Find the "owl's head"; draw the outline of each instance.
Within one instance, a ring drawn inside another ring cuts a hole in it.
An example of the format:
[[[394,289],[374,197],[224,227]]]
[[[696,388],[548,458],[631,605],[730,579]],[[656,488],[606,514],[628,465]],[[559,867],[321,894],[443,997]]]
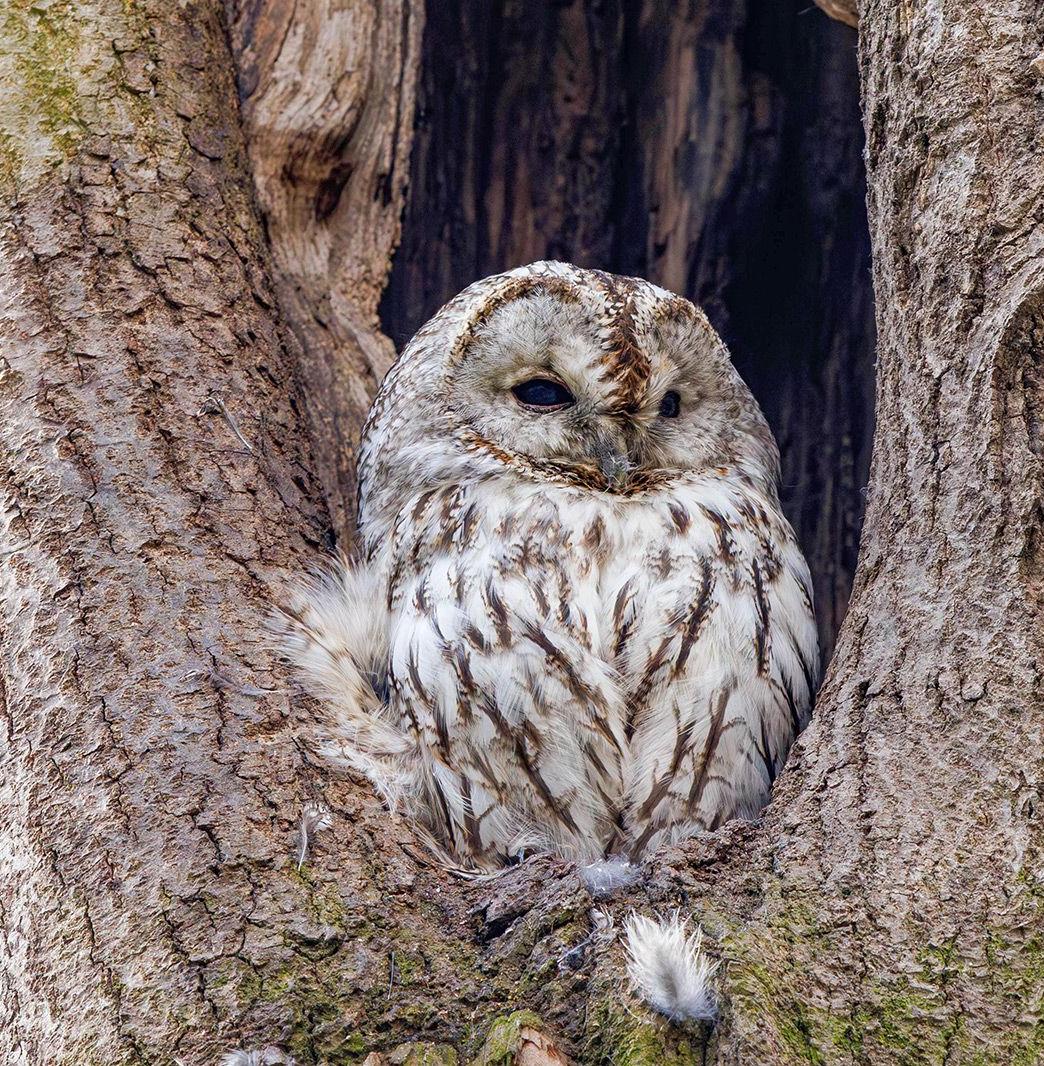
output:
[[[726,348],[701,311],[686,300],[639,279],[625,278],[557,263],[539,263],[481,281],[468,288],[420,330],[382,386],[364,440],[363,471],[396,452],[396,469],[424,465],[427,474],[440,466],[448,477],[466,457],[487,472],[506,466],[522,475],[559,481],[596,491],[630,495],[668,484],[673,477],[717,467],[738,467],[775,493],[779,453],[760,410],[731,363]],[[403,447],[392,447],[389,437],[400,433]]]

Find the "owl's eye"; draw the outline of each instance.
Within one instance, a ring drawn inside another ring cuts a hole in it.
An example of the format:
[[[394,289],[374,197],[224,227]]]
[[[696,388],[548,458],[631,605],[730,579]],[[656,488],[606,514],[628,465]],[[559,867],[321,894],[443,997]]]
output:
[[[528,406],[543,408],[559,408],[573,404],[576,398],[560,383],[547,379],[536,378],[518,384],[511,390],[518,401]]]
[[[678,392],[671,390],[664,395],[661,401],[659,409],[659,413],[662,417],[669,418],[676,418],[680,412],[680,397]]]

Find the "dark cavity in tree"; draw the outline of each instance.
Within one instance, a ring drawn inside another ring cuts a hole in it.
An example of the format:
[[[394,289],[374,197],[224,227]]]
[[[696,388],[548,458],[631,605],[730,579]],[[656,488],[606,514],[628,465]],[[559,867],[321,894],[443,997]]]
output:
[[[873,426],[873,311],[854,30],[829,20],[807,0],[706,0],[677,5],[641,0],[589,0],[532,4],[514,0],[468,0],[428,7],[414,145],[402,240],[381,308],[383,326],[399,348],[430,314],[471,280],[539,258],[555,258],[649,278],[702,304],[766,412],[783,450],[783,501],[813,568],[824,652],[829,653],[847,605],[856,558]]]

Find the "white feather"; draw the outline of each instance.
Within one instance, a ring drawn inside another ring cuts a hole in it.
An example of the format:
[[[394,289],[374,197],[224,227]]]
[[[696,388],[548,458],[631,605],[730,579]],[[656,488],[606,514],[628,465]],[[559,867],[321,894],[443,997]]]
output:
[[[406,757],[413,748],[407,734],[388,718],[376,689],[387,669],[388,615],[381,580],[371,568],[339,559],[330,567],[307,578],[291,594],[275,623],[283,651],[297,668],[304,687],[319,701],[325,711],[314,737],[320,752],[331,764],[366,775],[393,810],[413,780]]]
[[[273,1047],[268,1047],[261,1050],[250,1050],[236,1049],[225,1053],[219,1061],[218,1066],[294,1066],[295,1060],[292,1056],[288,1056],[278,1049]]]
[[[582,878],[591,894],[597,898],[609,896],[620,890],[628,888],[637,882],[641,876],[642,866],[632,863],[622,856],[615,856],[609,859],[597,861],[581,867],[580,872]]]
[[[689,934],[688,923],[676,913],[668,919],[655,919],[631,913],[626,924],[626,944],[628,976],[636,993],[658,1012],[675,1021],[694,1020],[712,1022],[717,1014],[712,978],[718,967],[702,952],[702,930],[697,926],[695,933]]]
[[[332,817],[330,809],[324,804],[311,802],[304,805],[299,824],[298,856],[297,867],[299,871],[307,858],[310,843],[314,834],[329,828],[332,824]]]

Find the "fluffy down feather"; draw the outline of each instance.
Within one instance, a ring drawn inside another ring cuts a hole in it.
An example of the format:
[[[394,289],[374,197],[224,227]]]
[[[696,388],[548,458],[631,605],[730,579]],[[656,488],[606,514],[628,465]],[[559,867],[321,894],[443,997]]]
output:
[[[581,877],[588,889],[595,898],[607,897],[632,886],[639,880],[642,874],[642,867],[638,864],[632,863],[622,856],[615,856],[609,859],[598,861],[581,867],[580,872]]]
[[[712,979],[718,967],[702,952],[702,930],[698,927],[693,935],[688,932],[688,923],[676,913],[666,920],[632,914],[626,922],[626,946],[628,975],[636,993],[656,1010],[674,1021],[694,1020],[711,1022],[717,1015]]]
[[[278,1049],[273,1047],[269,1047],[261,1050],[250,1050],[236,1049],[225,1053],[219,1061],[218,1066],[294,1066],[295,1060]]]
[[[351,564],[343,558],[305,579],[289,596],[289,605],[281,609],[276,624],[282,649],[296,667],[304,687],[321,705],[325,712],[314,737],[320,754],[335,766],[364,774],[393,810],[412,781],[406,757],[413,747],[406,733],[390,719],[379,693],[386,681],[388,620],[383,590],[369,566]]]

